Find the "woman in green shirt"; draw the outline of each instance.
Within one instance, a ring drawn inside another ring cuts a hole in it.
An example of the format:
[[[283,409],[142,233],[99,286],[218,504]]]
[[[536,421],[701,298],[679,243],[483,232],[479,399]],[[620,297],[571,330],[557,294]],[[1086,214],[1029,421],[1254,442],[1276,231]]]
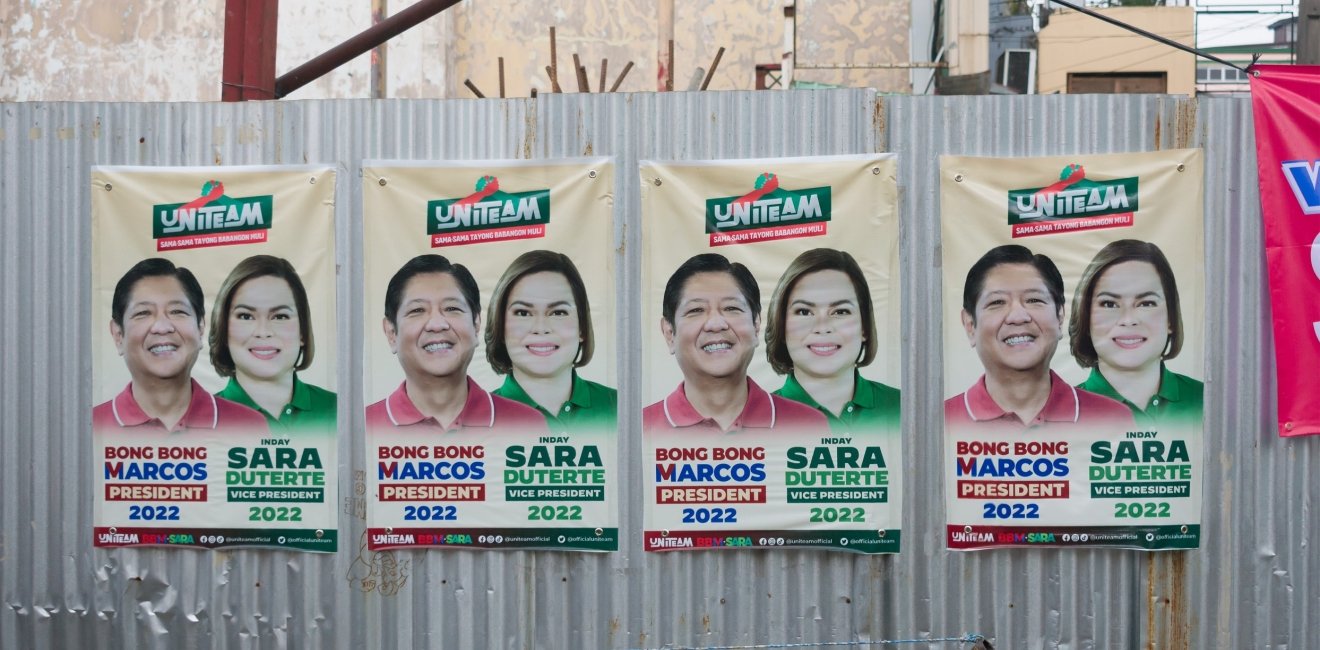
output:
[[[1201,422],[1203,402],[1203,383],[1168,370],[1164,362],[1177,356],[1183,345],[1183,329],[1177,285],[1171,266],[1162,251],[1153,243],[1127,239],[1111,242],[1099,251],[1085,270],[1075,293],[1069,327],[1072,355],[1083,368],[1091,368],[1091,375],[1077,387],[1118,400],[1129,406],[1138,424],[1153,425],[1174,421]]]
[[[826,414],[833,433],[866,432],[898,433],[900,420],[900,390],[862,377],[857,370],[874,362],[878,347],[871,291],[860,267],[851,255],[840,250],[820,248],[801,253],[786,269],[773,294],[767,314],[766,340],[768,361],[777,373],[786,376],[785,385],[774,393],[807,404]]]
[[[570,258],[560,253],[546,250],[534,250],[521,255],[510,264],[496,285],[488,309],[484,337],[487,359],[496,372],[507,375],[503,384],[492,393],[534,407],[544,415],[553,433],[573,433],[588,429],[615,432],[617,427],[617,390],[580,378],[575,370],[590,362],[595,348],[589,301],[582,278]]]
[[[302,282],[293,266],[285,259],[268,255],[254,255],[239,262],[221,285],[211,315],[209,346],[212,365],[220,376],[230,378],[227,386],[215,395],[259,410],[266,418],[273,432],[314,432],[334,434],[336,429],[337,399],[335,393],[301,381],[296,373],[311,366],[315,349],[308,299]]]

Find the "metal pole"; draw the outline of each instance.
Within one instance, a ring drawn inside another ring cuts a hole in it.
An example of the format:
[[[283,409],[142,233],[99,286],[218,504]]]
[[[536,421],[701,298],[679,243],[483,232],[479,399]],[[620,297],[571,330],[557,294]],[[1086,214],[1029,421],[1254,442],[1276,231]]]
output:
[[[418,2],[347,40],[324,53],[280,76],[275,82],[275,98],[282,98],[349,61],[461,1],[459,0],[419,0]]]
[[[796,69],[796,0],[787,0],[782,8],[785,20],[784,51],[781,57],[781,89],[791,89]]]
[[[370,74],[371,96],[374,100],[386,97],[387,49],[385,45],[379,45],[371,51],[371,65]],[[372,0],[372,22],[373,26],[381,23],[388,11],[388,0]]]
[[[674,0],[660,0],[657,4],[657,91],[672,90],[672,44],[674,36]],[[667,79],[669,87],[666,86]]]
[[[222,102],[275,98],[275,79],[278,0],[225,0],[224,46],[222,69]]]
[[[1296,57],[1296,63],[1306,65],[1320,65],[1320,0],[1301,0],[1299,8],[1295,45]]]

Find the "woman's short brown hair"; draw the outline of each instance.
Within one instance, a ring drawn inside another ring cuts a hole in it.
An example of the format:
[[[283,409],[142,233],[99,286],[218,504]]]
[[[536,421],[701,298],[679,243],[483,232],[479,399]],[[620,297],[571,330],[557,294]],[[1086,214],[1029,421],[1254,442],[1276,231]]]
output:
[[[287,283],[293,295],[298,317],[301,342],[300,354],[294,370],[304,370],[311,365],[314,355],[314,343],[308,298],[303,284],[295,269],[286,259],[269,255],[255,255],[240,261],[231,271],[218,292],[211,315],[211,325],[208,337],[211,362],[218,375],[231,378],[235,373],[235,365],[228,346],[229,312],[232,306],[233,297],[239,287],[249,280],[267,276],[280,278]]]
[[[860,367],[868,365],[874,360],[878,349],[874,311],[868,284],[860,267],[853,257],[846,252],[834,249],[819,248],[805,251],[791,262],[779,280],[772,296],[767,314],[767,323],[765,333],[767,359],[774,370],[781,375],[792,372],[793,364],[788,351],[784,333],[788,298],[797,282],[804,276],[820,271],[833,270],[842,272],[849,278],[857,295],[858,305],[862,321],[863,345],[855,366]]]
[[[1095,287],[1099,279],[1108,268],[1120,263],[1134,261],[1149,263],[1153,266],[1160,280],[1164,292],[1170,330],[1169,339],[1161,359],[1171,359],[1177,356],[1183,344],[1183,331],[1178,290],[1171,266],[1161,249],[1153,243],[1129,239],[1110,242],[1098,252],[1085,270],[1075,292],[1068,329],[1071,353],[1081,367],[1090,368],[1097,365],[1098,359],[1091,336],[1090,324]]]
[[[500,374],[509,374],[513,369],[504,336],[505,318],[510,290],[521,278],[536,273],[549,272],[561,274],[570,286],[578,315],[578,325],[580,340],[578,354],[573,363],[574,368],[585,366],[592,359],[594,348],[594,337],[590,314],[590,306],[584,283],[576,267],[567,255],[549,250],[534,250],[522,254],[511,263],[499,280],[493,292],[488,308],[484,337],[487,360],[494,371]]]

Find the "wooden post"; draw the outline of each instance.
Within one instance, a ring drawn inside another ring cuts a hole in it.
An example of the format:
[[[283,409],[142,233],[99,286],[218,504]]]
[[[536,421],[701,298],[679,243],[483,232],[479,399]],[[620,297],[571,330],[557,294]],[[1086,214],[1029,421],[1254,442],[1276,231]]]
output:
[[[590,92],[589,83],[586,74],[585,69],[581,64],[579,55],[575,52],[572,56],[574,65],[574,69],[579,92],[586,93]]]
[[[562,90],[559,84],[557,76],[557,52],[555,32],[555,26],[550,27],[550,44],[551,62],[548,68],[551,84],[553,92],[560,93]]]
[[[707,89],[719,64],[725,49],[724,47],[720,47],[717,52],[710,68],[701,84],[700,89],[703,91]]]
[[[665,84],[665,91],[669,92],[673,92],[674,58],[674,42],[671,38],[668,43],[668,72]]]
[[[666,91],[666,79],[672,78],[672,68],[673,64],[672,45],[666,50],[666,42],[672,43],[674,36],[674,10],[675,0],[657,0],[657,35],[656,48],[657,64],[655,82],[657,91]]]
[[[633,62],[629,61],[614,83],[608,91],[612,93],[617,90],[629,72],[633,67]]]

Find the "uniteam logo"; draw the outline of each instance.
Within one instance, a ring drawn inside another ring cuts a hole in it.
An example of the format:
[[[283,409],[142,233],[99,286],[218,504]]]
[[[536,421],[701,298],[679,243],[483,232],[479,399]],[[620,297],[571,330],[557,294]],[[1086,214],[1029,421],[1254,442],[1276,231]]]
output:
[[[951,541],[956,544],[969,544],[992,543],[995,541],[993,534],[989,532],[957,531],[951,533]]]
[[[694,548],[694,540],[690,537],[651,537],[648,541],[650,547],[655,549],[674,548]]]
[[[371,540],[373,547],[377,547],[385,545],[411,545],[416,544],[414,534],[372,533]]]
[[[706,231],[710,236],[710,246],[717,246],[825,235],[827,222],[831,221],[831,190],[829,186],[792,190],[781,188],[776,174],[767,172],[757,176],[752,191],[740,196],[706,199]]]
[[[550,189],[544,189],[521,192],[502,192],[497,176],[486,175],[477,180],[474,192],[460,199],[441,199],[429,201],[427,205],[427,232],[431,237],[433,247],[544,237],[551,215]]]
[[[157,242],[157,251],[265,242],[273,219],[273,196],[231,197],[225,195],[223,183],[211,179],[202,186],[201,196],[186,203],[153,205],[153,237]]]
[[[1098,181],[1087,179],[1084,167],[1078,164],[1071,164],[1064,167],[1057,182],[1045,187],[1010,190],[1008,194],[1008,223],[1011,227],[1013,238],[1067,232],[1131,226],[1138,207],[1138,177]]]
[[[1298,203],[1304,214],[1312,215],[1320,214],[1320,160],[1310,161],[1299,160],[1282,162],[1281,167]]]
[[[98,534],[97,539],[98,544],[103,545],[111,545],[134,544],[139,543],[139,536],[135,533],[130,534],[122,533],[106,532]]]

